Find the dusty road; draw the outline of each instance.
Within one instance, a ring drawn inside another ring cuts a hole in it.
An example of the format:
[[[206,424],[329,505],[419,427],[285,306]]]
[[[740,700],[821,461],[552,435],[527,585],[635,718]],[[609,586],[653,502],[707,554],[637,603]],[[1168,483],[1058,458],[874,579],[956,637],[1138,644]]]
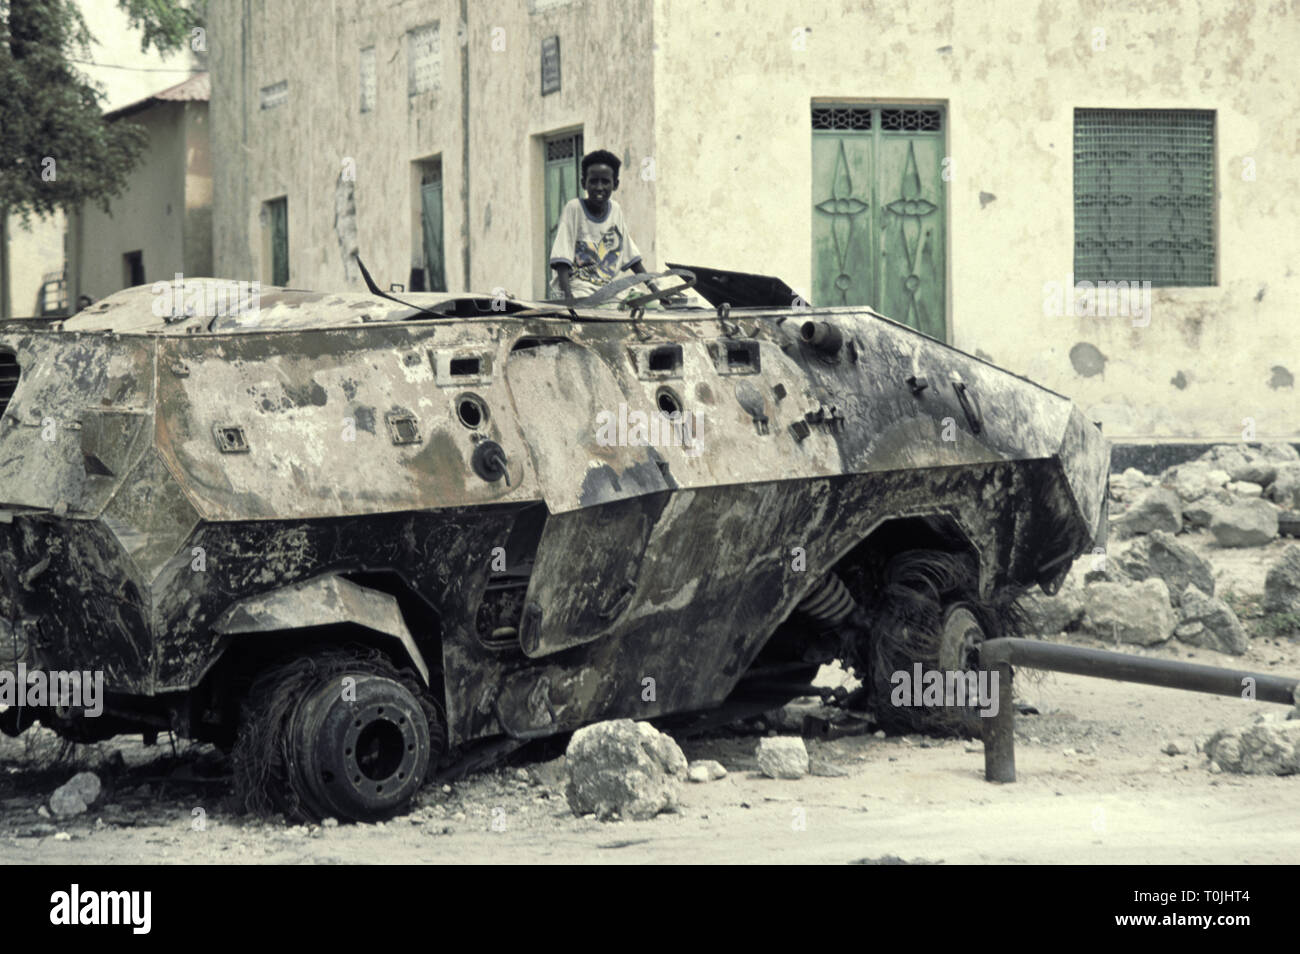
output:
[[[305,827],[252,820],[230,812],[225,781],[186,781],[194,765],[156,758],[170,748],[142,749],[134,739],[105,744],[86,754],[94,762],[119,749],[133,768],[88,815],[62,821],[38,814],[42,799],[72,772],[66,766],[42,773],[23,757],[21,740],[5,740],[0,752],[0,863],[510,863],[848,862],[886,857],[946,863],[1295,863],[1300,857],[1300,777],[1245,777],[1211,773],[1202,754],[1167,756],[1160,749],[1171,739],[1193,740],[1278,707],[1232,699],[1051,674],[1018,681],[1018,694],[1040,711],[1017,719],[1019,782],[1004,787],[983,782],[981,746],[965,742],[865,735],[809,744],[811,754],[844,774],[778,782],[758,775],[753,756],[757,737],[732,735],[683,742],[688,758],[716,758],[730,770],[726,779],[684,787],[682,810],[643,822],[602,822],[572,816],[563,798],[562,758],[513,766],[422,793],[417,811],[380,825]],[[1300,676],[1300,646],[1288,638],[1257,636],[1247,657],[1229,657],[1172,643],[1150,654]],[[1247,596],[1262,587],[1263,567],[1278,547],[1226,555],[1217,564],[1221,584]]]

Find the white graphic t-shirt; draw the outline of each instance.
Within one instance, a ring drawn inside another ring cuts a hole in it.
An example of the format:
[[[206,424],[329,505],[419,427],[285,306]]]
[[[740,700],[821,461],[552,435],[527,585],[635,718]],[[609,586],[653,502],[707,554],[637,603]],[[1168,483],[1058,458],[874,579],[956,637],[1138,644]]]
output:
[[[611,197],[604,218],[593,219],[580,197],[569,201],[562,211],[550,257],[551,264],[566,263],[572,268],[571,280],[602,286],[613,280],[619,272],[641,260],[641,255],[628,232],[621,207]]]

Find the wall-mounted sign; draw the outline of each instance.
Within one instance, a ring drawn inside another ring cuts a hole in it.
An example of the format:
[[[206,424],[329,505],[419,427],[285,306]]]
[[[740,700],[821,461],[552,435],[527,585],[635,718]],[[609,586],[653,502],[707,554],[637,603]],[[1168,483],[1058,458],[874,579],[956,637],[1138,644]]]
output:
[[[559,91],[561,87],[561,69],[559,36],[555,35],[543,39],[541,49],[541,92],[543,96]]]

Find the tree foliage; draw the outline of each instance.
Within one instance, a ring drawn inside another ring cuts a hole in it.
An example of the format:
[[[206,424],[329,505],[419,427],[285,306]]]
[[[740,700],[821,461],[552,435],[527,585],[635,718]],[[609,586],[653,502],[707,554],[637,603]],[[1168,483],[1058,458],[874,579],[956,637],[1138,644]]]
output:
[[[103,89],[77,70],[71,59],[90,60],[92,37],[74,0],[0,0],[0,208],[27,220],[32,214],[41,215],[95,201],[107,210],[109,199],[122,193],[129,174],[148,142],[143,128],[125,121],[105,122],[102,117]],[[185,0],[118,0],[133,26],[142,32],[142,50],[172,51],[186,45],[202,11]]]

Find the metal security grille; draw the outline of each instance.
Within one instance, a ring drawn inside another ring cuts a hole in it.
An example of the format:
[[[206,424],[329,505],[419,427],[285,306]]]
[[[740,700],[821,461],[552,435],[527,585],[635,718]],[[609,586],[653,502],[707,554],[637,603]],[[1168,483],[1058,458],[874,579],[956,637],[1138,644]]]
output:
[[[571,159],[576,157],[581,148],[581,134],[566,136],[562,138],[546,141],[546,161],[549,162],[558,160]]]
[[[814,107],[812,111],[812,129],[817,130],[860,130],[864,131],[872,129],[872,107]]]
[[[408,81],[408,91],[411,96],[438,90],[440,86],[441,54],[439,23],[435,22],[407,31]]]
[[[888,131],[910,131],[936,132],[941,130],[941,111],[937,109],[916,109],[897,108],[881,110],[881,129]]]
[[[1076,109],[1074,144],[1075,281],[1150,281],[1153,286],[1206,286],[1214,284],[1214,111]]]
[[[14,353],[6,350],[0,350],[0,417],[2,417],[16,389],[20,376],[21,370]]]
[[[288,102],[288,84],[286,80],[261,88],[259,92],[261,109],[266,110],[276,108]]]
[[[369,112],[375,110],[377,93],[377,73],[376,50],[374,46],[360,50],[360,112]]]

